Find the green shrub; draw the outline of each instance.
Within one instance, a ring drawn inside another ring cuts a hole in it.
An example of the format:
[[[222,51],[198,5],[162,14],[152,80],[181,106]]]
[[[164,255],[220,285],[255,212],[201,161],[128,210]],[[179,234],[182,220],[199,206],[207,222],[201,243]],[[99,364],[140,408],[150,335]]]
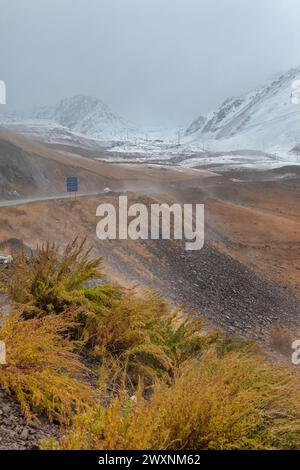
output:
[[[37,249],[29,258],[21,251],[9,268],[1,270],[1,286],[18,307],[22,307],[24,317],[29,318],[36,316],[42,316],[53,313],[58,314],[68,310],[71,305],[81,305],[84,301],[81,288],[85,281],[101,276],[100,268],[101,258],[90,260],[90,249],[85,250],[85,240],[79,242],[76,238],[60,253],[58,247],[49,243]]]
[[[142,297],[137,295],[133,290],[128,290],[102,285],[84,292],[91,305],[89,311],[82,312],[79,322],[85,315],[83,337],[85,337],[94,356],[99,358],[100,362],[110,362],[118,368],[125,369],[132,382],[137,383],[139,377],[143,377],[151,381],[157,377],[172,376],[174,368],[178,364],[202,349],[208,338],[200,334],[203,323],[203,318],[190,315],[183,317],[180,313],[171,309],[169,304],[156,293],[145,291]]]

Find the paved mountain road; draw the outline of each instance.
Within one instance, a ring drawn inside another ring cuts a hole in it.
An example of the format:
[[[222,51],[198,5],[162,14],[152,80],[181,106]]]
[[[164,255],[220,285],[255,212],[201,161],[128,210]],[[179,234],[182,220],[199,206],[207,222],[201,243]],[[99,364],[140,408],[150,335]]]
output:
[[[67,194],[68,193],[64,193],[62,194],[55,195],[49,196],[39,196],[35,197],[18,199],[6,200],[0,200],[0,207],[5,207],[22,205],[29,204],[36,202],[40,202],[47,201],[65,199],[73,199],[74,201],[75,196],[70,196],[71,193]],[[101,192],[81,193],[77,193],[76,195],[76,199],[82,197],[94,196],[106,194],[103,191]]]

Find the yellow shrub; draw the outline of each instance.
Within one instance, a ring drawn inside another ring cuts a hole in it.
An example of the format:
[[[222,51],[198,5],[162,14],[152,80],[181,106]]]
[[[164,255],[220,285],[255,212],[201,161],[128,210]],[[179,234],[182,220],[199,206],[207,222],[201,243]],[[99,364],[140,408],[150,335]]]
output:
[[[300,396],[299,379],[286,369],[271,365],[260,355],[241,350],[230,352],[221,358],[213,349],[204,354],[200,363],[194,363],[181,370],[173,386],[169,389],[162,385],[156,388],[152,402],[164,417],[162,426],[170,431],[169,440],[171,448],[204,449],[281,449],[300,448]]]
[[[130,400],[123,392],[109,405],[98,405],[93,409],[77,417],[72,427],[59,441],[46,443],[44,448],[59,449],[97,449],[112,450],[135,449],[187,449],[191,450],[212,449],[295,449],[300,447],[300,413],[299,404],[300,394],[299,383],[287,370],[267,364],[261,356],[245,351],[234,351],[221,356],[215,350],[211,349],[202,356],[202,361],[191,361],[180,368],[172,385],[159,383],[155,386],[151,400],[146,401],[139,392],[136,401]]]
[[[24,320],[20,314],[11,314],[5,319],[0,331],[0,340],[5,342],[6,348],[6,365],[0,366],[0,385],[8,392],[14,394],[20,404],[25,415],[29,420],[35,413],[45,413],[51,421],[54,418],[64,419],[68,417],[77,409],[81,409],[92,401],[93,393],[89,386],[82,380],[86,371],[79,358],[74,352],[74,344],[64,337],[65,332],[70,328],[71,323],[68,319],[61,316],[52,315],[42,318],[36,318]]]
[[[119,450],[152,449],[153,445],[155,439],[164,443],[168,443],[168,430],[161,428],[161,417],[158,412],[157,408],[152,406],[151,403],[143,399],[141,393],[137,393],[137,400],[136,404],[123,390],[113,401],[110,405],[100,404],[75,418],[72,428],[57,442],[51,440],[43,445],[44,449],[59,450]],[[164,445],[160,446],[163,450]]]

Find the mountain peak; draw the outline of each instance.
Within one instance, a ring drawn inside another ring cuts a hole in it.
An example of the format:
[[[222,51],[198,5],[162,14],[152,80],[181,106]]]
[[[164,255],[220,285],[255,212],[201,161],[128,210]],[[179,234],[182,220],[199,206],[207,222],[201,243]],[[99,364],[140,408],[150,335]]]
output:
[[[110,138],[113,136],[119,136],[121,139],[129,130],[133,130],[134,126],[130,125],[126,120],[113,111],[102,101],[98,98],[86,95],[74,95],[61,100],[58,104],[52,107],[44,109],[37,113],[36,117],[40,119],[47,119],[55,122],[75,132],[81,133],[96,138]]]
[[[91,113],[92,113],[98,108],[99,108],[106,112],[109,112],[109,108],[99,99],[95,97],[83,95],[75,95],[63,99],[54,106],[52,107],[45,108],[37,113],[37,118],[48,119],[52,120],[63,126],[67,127],[71,129],[75,129],[79,122],[84,119]]]

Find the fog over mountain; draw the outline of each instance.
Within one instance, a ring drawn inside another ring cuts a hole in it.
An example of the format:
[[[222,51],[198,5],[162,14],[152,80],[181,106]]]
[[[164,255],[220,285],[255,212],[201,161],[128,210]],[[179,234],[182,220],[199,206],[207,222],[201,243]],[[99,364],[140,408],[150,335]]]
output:
[[[100,0],[25,0],[0,0],[0,79],[5,80],[7,85],[8,102],[10,106],[24,108],[55,104],[60,100],[73,95],[84,95],[93,96],[102,100],[120,115],[139,126],[188,126],[198,115],[216,109],[227,97],[241,95],[274,76],[300,64],[300,32],[299,23],[300,5],[298,0]]]

